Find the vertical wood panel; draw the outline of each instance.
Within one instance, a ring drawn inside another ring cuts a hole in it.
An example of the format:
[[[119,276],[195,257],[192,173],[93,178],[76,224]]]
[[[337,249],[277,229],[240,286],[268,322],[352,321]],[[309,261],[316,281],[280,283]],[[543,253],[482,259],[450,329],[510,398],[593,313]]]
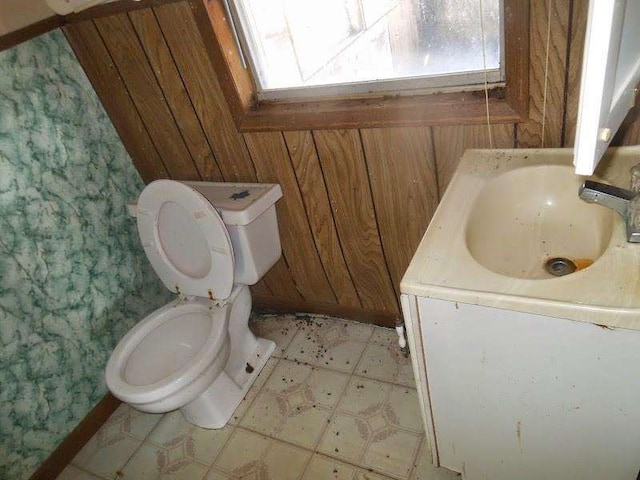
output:
[[[366,129],[361,132],[378,224],[385,256],[397,296],[400,294],[400,281],[426,229],[438,203],[438,193],[435,162],[430,128],[388,128],[386,129]]]
[[[325,178],[339,235],[347,263],[352,274],[358,293],[365,308],[379,311],[398,312],[398,306],[381,246],[362,148],[357,130],[328,131],[313,132]]]
[[[155,74],[157,80],[184,140],[202,180],[209,181],[222,181],[222,175],[192,105],[181,78],[153,12],[150,8],[131,12],[129,16]]]
[[[311,132],[307,131],[291,131],[283,132],[291,160],[302,196],[315,243],[325,270],[339,304],[351,307],[362,307],[361,303],[346,264],[338,236],[325,184]]]
[[[269,297],[273,295],[273,294],[266,283],[264,279],[264,278],[260,280],[255,284],[250,287],[251,292],[255,295],[265,296]]]
[[[195,20],[188,4],[183,2],[154,7],[154,10],[165,38],[168,43],[192,102],[218,162],[225,181],[236,182],[255,182],[256,178],[254,168],[242,136],[238,133],[218,82],[217,77],[206,51]]]
[[[562,134],[564,111],[565,78],[567,53],[567,37],[569,22],[570,3],[565,0],[541,0],[531,2],[530,43],[530,86],[529,121],[517,125],[517,147],[562,147]],[[547,37],[549,21],[549,9],[551,9],[549,43]],[[546,86],[546,104],[544,103],[545,73],[547,73]],[[543,109],[544,111],[544,140],[542,129]],[[549,44],[547,60],[547,42]]]
[[[273,297],[285,298],[301,301],[303,300],[301,295],[298,291],[293,279],[285,257],[283,256],[267,273],[262,280],[262,281]]]
[[[469,126],[433,127],[433,138],[437,169],[438,185],[441,197],[443,195],[465,150],[475,148],[490,148],[487,125],[471,125]],[[509,124],[491,125],[493,148],[514,148],[514,125]]]
[[[285,258],[297,289],[305,300],[318,302],[335,303],[336,298],[327,279],[314,242],[296,179],[281,132],[245,134],[246,142],[255,165],[259,181],[266,183],[279,183],[283,191],[283,199],[278,202],[277,207],[280,224],[280,235]]]
[[[96,19],[95,23],[121,75],[125,81],[129,92],[172,178],[198,180],[200,177],[168,106],[134,30],[126,14],[119,14]]]
[[[65,26],[64,32],[77,57],[100,99],[123,143],[131,156],[136,168],[145,182],[149,182],[155,179],[168,177],[168,173],[127,90],[124,82],[114,65],[108,52],[94,24],[90,20]]]
[[[566,106],[564,114],[564,133],[563,146],[572,147],[575,140],[577,115],[581,77],[583,53],[588,10],[588,2],[578,0],[572,2],[571,34],[568,39],[569,43],[569,50],[566,92]]]

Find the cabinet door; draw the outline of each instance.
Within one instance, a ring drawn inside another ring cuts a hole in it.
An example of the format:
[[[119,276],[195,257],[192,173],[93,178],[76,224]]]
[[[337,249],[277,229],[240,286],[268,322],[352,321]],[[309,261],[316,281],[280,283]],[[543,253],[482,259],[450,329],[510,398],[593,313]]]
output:
[[[633,107],[635,98],[635,88],[640,80],[640,0],[590,0],[583,61],[574,161],[576,174],[591,176],[629,110]]]
[[[640,468],[640,331],[604,328],[591,324],[531,314],[419,297],[418,304],[427,373],[429,395],[440,465],[462,473],[467,480],[538,480],[542,479],[621,480],[635,479]]]

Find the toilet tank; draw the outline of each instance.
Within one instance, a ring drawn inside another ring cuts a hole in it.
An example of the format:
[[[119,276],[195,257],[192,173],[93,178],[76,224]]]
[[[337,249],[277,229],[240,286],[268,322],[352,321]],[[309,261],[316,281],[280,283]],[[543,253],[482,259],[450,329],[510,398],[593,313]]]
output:
[[[276,215],[275,202],[282,197],[282,190],[279,184],[233,183],[182,181],[206,197],[219,213],[227,228],[235,254],[234,284],[253,285],[277,262],[281,255],[281,246]]]

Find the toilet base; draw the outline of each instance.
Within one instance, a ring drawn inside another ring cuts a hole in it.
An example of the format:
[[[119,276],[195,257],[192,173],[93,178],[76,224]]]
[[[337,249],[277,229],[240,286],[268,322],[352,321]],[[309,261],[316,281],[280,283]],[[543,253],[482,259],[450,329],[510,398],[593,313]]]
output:
[[[224,370],[218,377],[211,386],[195,399],[180,409],[186,420],[202,428],[213,429],[221,428],[225,426],[270,357],[276,346],[274,342],[263,338],[257,338],[257,348],[247,360],[247,366],[238,383],[234,382]]]

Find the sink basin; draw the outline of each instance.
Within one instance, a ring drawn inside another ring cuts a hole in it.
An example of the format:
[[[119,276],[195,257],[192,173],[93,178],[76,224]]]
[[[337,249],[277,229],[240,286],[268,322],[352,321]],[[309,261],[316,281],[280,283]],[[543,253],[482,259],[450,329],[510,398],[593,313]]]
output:
[[[571,319],[605,326],[640,329],[640,244],[627,244],[625,224],[618,214],[602,206],[585,203],[578,198],[578,188],[586,178],[625,188],[629,186],[629,169],[640,160],[640,147],[622,147],[609,150],[593,177],[579,177],[574,174],[572,165],[573,153],[569,149],[470,150],[465,153],[401,283],[401,291],[406,294]],[[545,263],[557,256],[574,263],[575,272],[562,276],[554,276],[545,269]]]
[[[584,178],[576,176],[570,166],[554,165],[539,165],[511,170],[487,181],[479,194],[469,216],[466,231],[466,245],[473,258],[482,265],[493,272],[510,277],[528,279],[547,279],[557,277],[544,266],[553,258],[567,259],[577,270],[590,266],[603,254],[611,239],[616,213],[608,209],[588,204],[579,199],[577,193]]]

